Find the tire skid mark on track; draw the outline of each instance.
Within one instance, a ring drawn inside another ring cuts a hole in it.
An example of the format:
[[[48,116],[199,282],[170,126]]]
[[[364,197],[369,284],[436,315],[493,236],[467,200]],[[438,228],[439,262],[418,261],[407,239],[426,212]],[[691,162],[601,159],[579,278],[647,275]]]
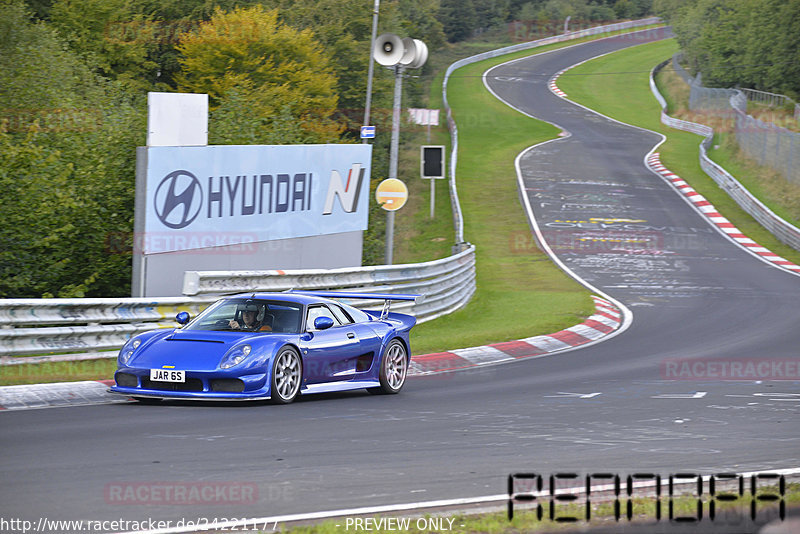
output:
[[[678,192],[711,224],[741,248],[761,259],[769,262],[774,266],[796,274],[800,274],[799,266],[764,247],[745,235],[726,218],[706,199],[696,191],[685,181],[664,166],[660,160],[660,156],[655,147],[645,159],[646,166],[653,172],[660,176]],[[566,93],[559,88],[557,84],[558,78],[567,71],[591,60],[600,58],[608,54],[603,54],[575,64],[559,71],[548,81],[548,89],[558,97],[584,108],[599,114],[595,111],[569,99]],[[621,122],[608,116],[612,121]]]

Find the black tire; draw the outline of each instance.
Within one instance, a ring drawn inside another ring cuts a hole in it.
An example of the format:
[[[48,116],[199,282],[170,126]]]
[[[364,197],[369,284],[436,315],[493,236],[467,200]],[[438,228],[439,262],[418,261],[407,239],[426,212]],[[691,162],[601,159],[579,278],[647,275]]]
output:
[[[409,361],[408,355],[404,345],[400,340],[394,339],[388,345],[381,359],[379,375],[380,387],[368,388],[367,391],[373,394],[397,394],[402,388],[405,382],[407,376]]]
[[[302,381],[302,361],[298,352],[293,347],[282,347],[274,359],[271,376],[271,387],[270,389],[271,401],[276,404],[287,404],[293,402],[299,393]]]

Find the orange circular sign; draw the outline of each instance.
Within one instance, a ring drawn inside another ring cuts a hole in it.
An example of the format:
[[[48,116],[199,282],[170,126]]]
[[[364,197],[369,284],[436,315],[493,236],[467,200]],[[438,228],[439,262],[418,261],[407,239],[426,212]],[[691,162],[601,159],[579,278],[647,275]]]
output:
[[[393,179],[387,179],[381,182],[376,189],[376,199],[383,209],[390,211],[395,211],[401,208],[406,202],[408,198],[408,190],[405,184],[400,180],[392,178]]]

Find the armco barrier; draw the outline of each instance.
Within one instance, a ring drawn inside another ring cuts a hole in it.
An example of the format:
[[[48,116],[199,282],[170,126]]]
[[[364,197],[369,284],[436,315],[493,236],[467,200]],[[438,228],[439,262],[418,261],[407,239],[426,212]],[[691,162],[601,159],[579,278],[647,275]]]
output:
[[[423,322],[454,311],[467,303],[475,291],[475,246],[469,245],[466,251],[444,259],[417,264],[326,270],[219,272],[187,272],[185,278],[187,292],[197,296],[164,298],[156,300],[143,298],[123,299],[0,299],[0,364],[7,365],[48,361],[67,361],[114,357],[117,351],[130,336],[150,329],[175,326],[173,320],[178,311],[185,310],[194,315],[216,299],[217,295],[253,291],[282,291],[290,289],[345,289],[362,292],[416,293],[424,296],[415,303],[407,302],[393,305],[392,309],[413,315]],[[364,308],[375,308],[375,300],[350,300],[351,305]]]
[[[713,140],[714,133],[712,127],[670,117],[667,113],[667,103],[656,87],[654,75],[672,60],[666,60],[655,67],[650,73],[650,84],[651,90],[662,107],[661,122],[671,127],[705,136],[700,145],[700,153],[699,157],[701,168],[724,190],[736,201],[739,206],[752,216],[778,239],[796,250],[800,250],[800,230],[777,215],[755,197],[739,182],[733,176],[707,156],[707,150]],[[736,99],[735,93],[730,99]]]
[[[184,276],[183,294],[192,295],[215,293],[233,293],[249,291],[283,291],[291,289],[319,290],[326,289],[339,289],[358,292],[403,293],[421,294],[422,298],[417,302],[398,303],[391,308],[413,315],[421,322],[452,312],[465,304],[475,291],[475,245],[467,245],[468,249],[447,258],[421,263],[354,268],[282,271],[187,271]],[[377,305],[374,300],[350,301],[357,307],[373,308]]]
[[[215,298],[206,296],[198,298],[174,297],[155,300],[144,298],[38,299],[1,299],[0,305],[0,364],[33,363],[48,361],[92,359],[115,356],[116,352],[104,353],[96,351],[119,349],[130,336],[150,329],[176,325],[172,321],[177,313],[184,310],[195,316]],[[15,358],[20,355],[46,354],[42,356]]]
[[[423,263],[340,269],[277,271],[186,271],[184,278],[183,294],[192,295],[215,293],[232,293],[248,291],[283,291],[291,289],[319,290],[324,289],[339,289],[359,292],[402,293],[421,294],[422,298],[417,302],[406,302],[393,305],[393,309],[416,316],[420,322],[432,319],[453,311],[464,305],[475,291],[475,246],[469,245],[465,251],[443,259]],[[375,300],[351,301],[356,307],[375,308]]]
[[[628,21],[585,29],[518,44],[482,53],[459,60],[449,66],[444,76],[442,89],[444,106],[451,138],[450,177],[449,184],[456,237],[456,247],[464,242],[463,227],[463,218],[458,197],[456,182],[456,176],[458,141],[458,130],[447,97],[447,86],[449,78],[455,70],[467,65],[488,59],[516,52],[556,43],[572,40],[595,35],[659,23],[661,19],[657,17],[650,18],[633,21]]]

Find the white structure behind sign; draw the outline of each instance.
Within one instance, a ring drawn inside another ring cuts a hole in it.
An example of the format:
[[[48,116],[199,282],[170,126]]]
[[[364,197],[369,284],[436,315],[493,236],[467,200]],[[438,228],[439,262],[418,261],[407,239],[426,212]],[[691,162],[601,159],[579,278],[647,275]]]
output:
[[[200,146],[207,145],[208,131],[208,94],[148,92],[148,125],[147,146]]]

